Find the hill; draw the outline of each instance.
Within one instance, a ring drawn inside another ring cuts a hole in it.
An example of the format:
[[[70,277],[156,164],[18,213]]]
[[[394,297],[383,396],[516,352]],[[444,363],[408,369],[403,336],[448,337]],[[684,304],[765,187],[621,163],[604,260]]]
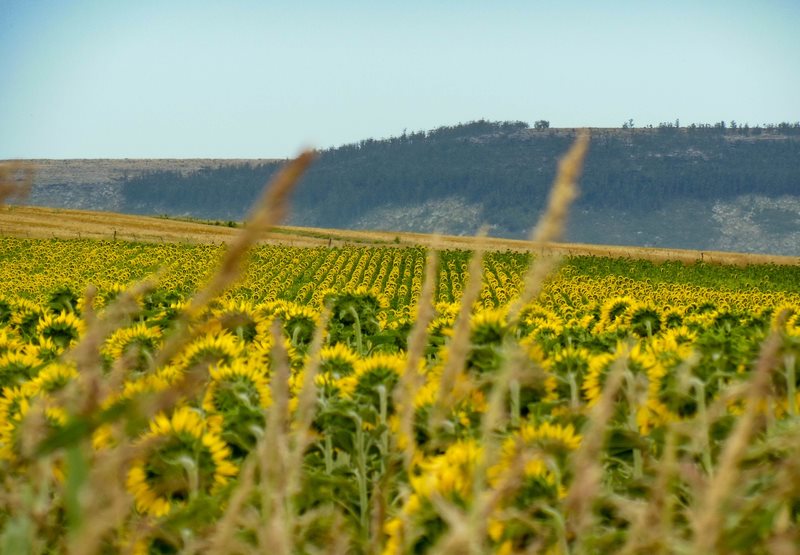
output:
[[[583,193],[573,211],[567,238],[572,242],[800,255],[800,126],[785,124],[755,128],[729,125],[676,127],[667,123],[655,128],[591,129],[592,143],[581,183]],[[571,142],[577,130],[481,121],[379,140],[370,139],[320,152],[318,159],[296,192],[291,225],[347,229],[375,229],[471,235],[483,224],[489,224],[492,236],[523,239],[542,208],[559,158]],[[106,183],[79,188],[69,183],[37,183],[31,200],[34,204],[97,209],[143,214],[164,214],[239,221],[267,179],[281,164],[275,160],[215,162],[182,160],[183,167],[162,166],[115,176]]]

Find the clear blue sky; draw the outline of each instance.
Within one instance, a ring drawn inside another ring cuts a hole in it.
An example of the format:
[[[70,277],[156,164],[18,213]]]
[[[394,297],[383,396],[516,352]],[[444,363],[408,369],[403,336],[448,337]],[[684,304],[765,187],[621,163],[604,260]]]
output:
[[[484,118],[495,120],[549,120],[552,126],[618,126],[631,117],[637,126],[681,119],[682,123],[728,120],[756,123],[800,120],[800,0],[718,1],[677,0],[585,1],[488,0],[288,2],[262,0],[179,1],[0,0],[0,158],[189,157],[281,157],[293,155],[304,145],[323,147]]]

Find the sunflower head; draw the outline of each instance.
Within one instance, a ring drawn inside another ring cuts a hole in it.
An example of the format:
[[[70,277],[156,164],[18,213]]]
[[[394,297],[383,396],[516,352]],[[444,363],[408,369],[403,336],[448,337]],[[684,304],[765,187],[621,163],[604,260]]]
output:
[[[445,344],[447,340],[452,334],[452,329],[455,319],[453,316],[438,316],[429,323],[426,336],[427,340],[426,353],[429,355],[435,355]]]
[[[482,310],[470,319],[470,349],[468,357],[468,366],[479,373],[495,371],[502,365],[502,349],[504,340],[509,336],[510,330],[505,318],[505,312],[498,310]]]
[[[515,502],[529,504],[541,498],[556,500],[561,492],[561,477],[569,472],[568,456],[580,446],[581,436],[576,433],[572,424],[563,425],[546,421],[539,423],[528,421],[503,441],[501,457],[497,464],[488,470],[489,481],[496,484],[504,479],[516,460],[521,458],[524,462],[522,474],[522,489],[515,497]]]
[[[359,359],[358,355],[350,348],[346,344],[338,343],[334,345],[323,347],[320,353],[320,373],[327,375],[334,379],[339,379],[345,376],[351,375],[354,371]]]
[[[119,360],[126,356],[130,358],[132,371],[144,371],[161,343],[161,330],[157,327],[147,327],[144,323],[140,322],[130,327],[117,329],[107,340],[103,350],[104,354],[113,360]]]
[[[31,380],[23,384],[22,388],[24,393],[31,397],[38,395],[49,396],[61,390],[78,377],[78,370],[74,364],[62,362],[55,362],[48,365],[43,369]]]
[[[209,420],[219,432],[222,438],[232,447],[235,458],[242,457],[251,450],[263,433],[265,422],[264,411],[271,403],[270,390],[265,376],[256,366],[237,359],[232,365],[215,367],[210,370],[210,378],[202,402],[202,407],[209,416]]]
[[[243,347],[237,338],[226,332],[208,334],[191,343],[180,356],[176,366],[186,369],[197,368],[207,368],[213,365],[229,365],[244,353]]]
[[[662,321],[660,312],[655,308],[647,303],[635,302],[630,305],[625,313],[624,322],[632,333],[640,337],[651,337],[659,332],[662,326]]]
[[[787,329],[790,322],[797,322],[797,318],[794,318],[800,313],[800,309],[795,305],[787,303],[782,303],[775,307],[771,319],[771,329]]]
[[[716,327],[729,331],[742,325],[742,320],[738,315],[728,310],[722,309],[715,313],[713,325]]]
[[[66,312],[69,313],[75,313],[78,307],[79,301],[78,295],[67,285],[62,285],[51,292],[48,297],[47,304],[49,310],[54,313]]]
[[[214,311],[213,316],[218,319],[223,329],[236,336],[246,343],[253,341],[257,334],[257,327],[260,319],[255,309],[251,303],[244,301],[226,301],[218,309]]]
[[[787,319],[786,324],[786,329],[788,334],[795,337],[800,337],[800,312],[797,312]]]
[[[18,351],[10,351],[0,356],[0,387],[7,387],[20,386],[25,382],[36,376],[44,365],[35,354],[26,349]]]
[[[559,350],[549,357],[544,362],[548,370],[557,376],[565,376],[571,374],[575,376],[582,377],[586,374],[589,364],[590,353],[587,348],[581,347],[569,346]]]
[[[294,347],[299,348],[306,348],[311,342],[315,331],[319,323],[319,313],[307,306],[292,304],[287,304],[284,309],[280,311],[277,315],[283,323],[283,329],[284,333]]]
[[[51,340],[62,348],[66,348],[78,340],[85,330],[85,325],[83,321],[73,313],[69,312],[62,312],[56,315],[54,314],[48,314],[39,320],[36,330],[38,336]]]
[[[391,413],[392,398],[391,394],[405,368],[406,360],[404,356],[399,354],[384,354],[380,353],[359,360],[356,364],[354,373],[341,379],[338,383],[343,395],[347,398],[353,399],[375,408],[380,407],[382,396],[385,400]]]
[[[562,344],[562,335],[565,329],[560,319],[555,319],[534,319],[529,322],[530,331],[529,336],[534,339],[549,351]]]
[[[201,496],[211,495],[226,485],[237,472],[237,467],[230,461],[230,448],[215,431],[209,429],[207,423],[196,410],[185,406],[175,410],[171,416],[162,413],[157,415],[151,423],[149,431],[140,440],[146,447],[144,454],[133,462],[126,479],[126,487],[134,498],[137,510],[155,516],[162,516],[181,508]]]
[[[67,416],[64,410],[48,403],[42,404],[35,404],[33,398],[20,388],[3,388],[0,400],[0,459],[14,462],[19,460],[21,453],[22,441],[23,421],[32,415],[38,417],[39,427],[38,431],[43,437],[55,435],[66,424]],[[41,410],[31,411],[32,407],[37,407]]]
[[[97,297],[98,308],[103,308],[108,306],[114,302],[117,298],[121,294],[126,290],[126,286],[120,283],[113,282],[101,289]]]
[[[662,311],[662,321],[665,328],[672,329],[682,326],[684,315],[684,311],[681,307],[671,306]]]
[[[24,344],[10,328],[0,327],[0,356],[9,352],[15,352],[23,349]]]
[[[520,343],[526,355],[526,368],[522,377],[519,381],[520,389],[519,393],[521,412],[524,415],[540,409],[547,410],[548,405],[557,401],[558,397],[557,389],[558,381],[555,375],[547,369],[546,357],[542,347],[529,336]]]
[[[420,462],[412,475],[409,479],[413,492],[422,499],[429,499],[435,495],[441,496],[448,500],[464,505],[471,497],[475,472],[483,457],[483,449],[476,440],[463,440],[456,442],[449,446],[443,454],[430,457]]]
[[[351,336],[360,334],[373,335],[381,331],[385,316],[384,310],[389,306],[388,299],[380,292],[362,286],[353,290],[332,293],[327,295],[325,301],[331,308],[331,315],[329,323],[330,341],[335,342],[347,341]]]
[[[600,325],[604,331],[614,331],[624,322],[625,314],[631,305],[634,305],[636,301],[633,298],[625,296],[626,297],[613,297],[604,302],[600,311]]]
[[[9,322],[13,313],[13,308],[11,302],[7,300],[7,299],[0,295],[0,329]]]
[[[64,351],[64,347],[54,342],[51,338],[39,337],[38,340],[37,345],[30,347],[31,352],[36,354],[40,361],[44,363],[49,363],[57,359]]]
[[[612,365],[617,357],[609,353],[603,353],[596,355],[592,355],[589,360],[588,370],[586,376],[583,381],[581,387],[584,397],[590,407],[595,405],[598,401],[600,397]]]
[[[11,319],[10,323],[24,339],[33,339],[36,335],[36,329],[40,320],[44,315],[43,310],[36,304],[24,298],[16,299],[14,314]]]

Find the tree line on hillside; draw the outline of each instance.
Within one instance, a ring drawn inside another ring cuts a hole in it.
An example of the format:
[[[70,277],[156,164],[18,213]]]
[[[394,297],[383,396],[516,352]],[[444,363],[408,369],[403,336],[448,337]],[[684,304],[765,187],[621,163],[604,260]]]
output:
[[[454,196],[483,206],[483,217],[498,235],[518,236],[526,231],[543,206],[559,160],[574,139],[575,130],[553,129],[542,119],[532,128],[523,122],[489,122],[484,120],[421,132],[413,132],[386,139],[370,139],[322,151],[295,193],[294,203],[307,214],[304,224],[326,227],[347,227],[376,208],[391,205],[413,205]],[[680,199],[708,200],[724,199],[746,193],[773,196],[796,194],[800,186],[800,124],[748,127],[736,125],[680,127],[676,124],[662,127],[594,130],[581,182],[580,207],[622,208],[635,211],[653,210],[665,202]],[[123,210],[137,213],[189,215],[216,219],[241,219],[279,163],[206,168],[186,175],[168,171],[149,172],[123,182]]]

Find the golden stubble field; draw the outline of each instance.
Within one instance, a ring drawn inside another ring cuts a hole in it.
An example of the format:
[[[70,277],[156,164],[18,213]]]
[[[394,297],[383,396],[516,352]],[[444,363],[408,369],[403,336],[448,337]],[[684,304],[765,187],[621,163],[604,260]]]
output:
[[[484,248],[491,250],[533,251],[566,255],[583,255],[652,260],[656,261],[677,260],[685,262],[700,261],[731,265],[765,264],[800,265],[799,257],[709,251],[563,243],[535,246],[529,241],[487,237],[441,236],[407,232],[344,230],[279,226],[264,234],[261,243],[295,246],[338,246],[358,244],[376,246],[404,246],[417,245],[442,249],[473,249],[480,241]],[[227,243],[236,237],[238,229],[199,221],[65,209],[13,205],[0,207],[0,235],[34,238],[84,238],[128,240],[151,242]]]

